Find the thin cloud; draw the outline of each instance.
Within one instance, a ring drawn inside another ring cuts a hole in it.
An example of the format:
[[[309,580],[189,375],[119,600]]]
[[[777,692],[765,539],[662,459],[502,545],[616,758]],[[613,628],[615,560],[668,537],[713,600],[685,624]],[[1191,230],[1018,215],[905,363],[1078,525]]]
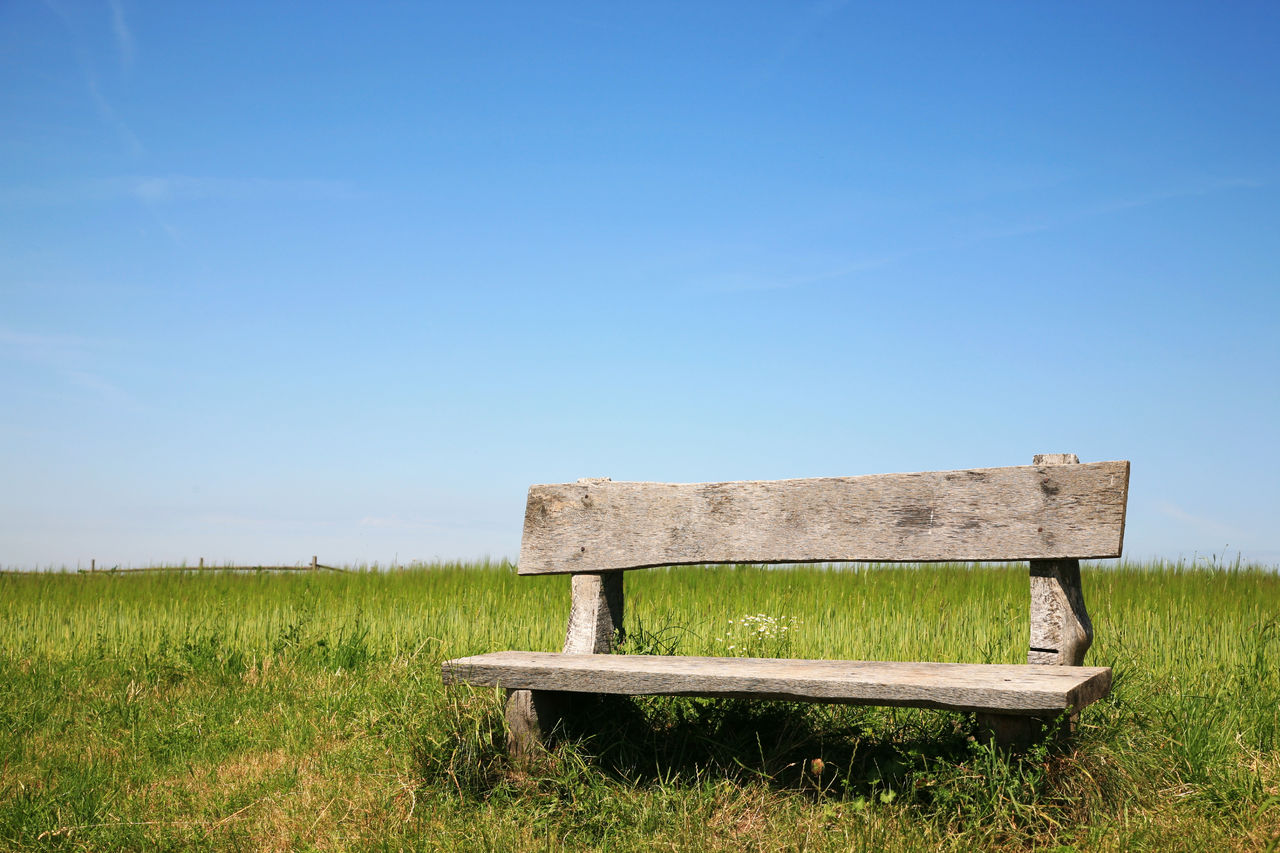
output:
[[[875,269],[888,267],[913,257],[945,251],[958,250],[992,240],[1001,239],[1047,230],[1049,226],[1032,224],[976,232],[953,240],[915,246],[896,252],[861,258],[840,266],[814,273],[786,278],[750,278],[741,276],[721,278],[711,289],[723,292],[740,292],[765,291],[797,288],[842,279]]]
[[[261,531],[298,530],[321,530],[334,527],[333,522],[324,520],[274,517],[265,517],[231,514],[210,513],[194,517],[196,523],[211,527]]]
[[[0,344],[11,346],[32,354],[43,354],[60,350],[83,349],[97,346],[101,343],[95,339],[80,336],[60,334],[56,335],[24,333],[0,326]]]
[[[50,335],[16,331],[10,328],[0,328],[0,358],[10,357],[35,367],[37,371],[56,377],[64,387],[71,387],[87,393],[96,400],[119,406],[133,406],[136,401],[129,393],[104,376],[98,368],[104,351],[113,348],[110,342],[81,336],[61,334]]]
[[[301,179],[286,180],[229,178],[170,175],[118,179],[134,198],[147,203],[157,204],[180,201],[217,200],[240,201],[256,201],[276,199],[305,200],[350,199],[355,194],[349,185],[336,181]]]
[[[1174,504],[1163,500],[1156,505],[1157,510],[1163,515],[1185,524],[1191,525],[1204,534],[1228,537],[1238,537],[1241,533],[1237,528],[1217,520],[1202,516],[1197,516]]]
[[[182,231],[172,224],[161,221],[159,226],[175,246],[184,247],[186,243],[183,237]]]
[[[1253,179],[1225,179],[1198,185],[1179,187],[1126,198],[1114,199],[1060,216],[971,233],[952,240],[914,246],[895,252],[853,260],[847,264],[820,272],[784,278],[755,278],[740,276],[726,276],[716,281],[709,289],[724,292],[742,292],[787,289],[837,280],[875,269],[887,267],[916,256],[968,248],[982,243],[1050,231],[1064,226],[1121,211],[1140,208],[1180,199],[1199,197],[1240,189],[1260,189],[1268,184],[1264,181]]]
[[[1118,211],[1145,207],[1177,199],[1206,196],[1221,192],[1239,189],[1258,189],[1267,185],[1264,181],[1249,179],[1225,179],[1197,186],[1174,188],[1123,199],[1117,199],[1094,208],[1078,218],[1084,218]]]
[[[68,370],[63,372],[64,377],[72,384],[85,390],[105,401],[120,405],[131,405],[135,402],[132,396],[116,385],[98,374],[85,370]]]
[[[140,140],[125,121],[121,118],[112,105],[101,92],[98,83],[97,75],[90,69],[86,68],[85,72],[87,85],[90,95],[99,114],[103,121],[112,127],[122,142],[134,156],[140,156],[147,153]]]
[[[421,523],[412,522],[408,522],[394,516],[386,517],[367,516],[362,518],[358,522],[358,526],[379,529],[416,529],[426,526]]]
[[[113,31],[115,35],[117,48],[119,52],[122,64],[126,70],[132,67],[134,59],[134,38],[125,18],[124,10],[119,0],[109,0]]]
[[[358,520],[357,526],[381,530],[446,530],[451,531],[485,529],[505,529],[505,525],[493,525],[479,520],[473,517],[445,518],[441,517],[421,518],[406,518],[396,515],[389,516],[365,516]]]
[[[134,156],[142,156],[146,151],[140,140],[116,110],[102,90],[97,72],[82,35],[79,21],[65,8],[54,0],[43,0],[45,6],[60,20],[67,32],[82,72],[91,102],[102,120],[115,131],[123,144]],[[125,21],[123,11],[115,0],[110,0],[115,43],[126,67],[132,63],[134,47],[132,35]]]
[[[349,200],[358,196],[358,191],[347,182],[315,179],[290,179],[232,178],[176,175],[158,176],[139,175],[115,177],[62,185],[0,188],[0,204],[19,206],[53,206],[130,199],[154,206],[191,201]]]

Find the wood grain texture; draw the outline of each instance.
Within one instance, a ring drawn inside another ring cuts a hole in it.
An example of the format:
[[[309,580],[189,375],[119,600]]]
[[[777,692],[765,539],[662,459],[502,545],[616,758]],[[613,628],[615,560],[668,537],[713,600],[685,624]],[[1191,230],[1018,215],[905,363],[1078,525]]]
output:
[[[1033,457],[1033,465],[1048,465],[1079,464],[1079,459],[1076,453],[1057,453],[1055,454],[1035,454]]]
[[[623,622],[623,572],[574,574],[571,579],[571,601],[563,652],[567,654],[605,654],[613,650],[615,641],[621,638]],[[508,732],[508,752],[514,759],[523,760],[535,753],[537,745],[546,744],[553,730],[562,723],[565,717],[573,713],[573,694],[544,690],[513,689],[508,691],[505,709]]]
[[[512,690],[508,692],[505,706],[505,715],[507,723],[507,746],[509,754],[517,760],[529,757],[535,753],[539,747],[546,745],[555,731],[563,726],[566,717],[573,714],[576,694],[550,691]]]
[[[1121,553],[1130,463],[1116,461],[1069,465],[1047,465],[818,479],[681,484],[587,480],[569,484],[534,485],[529,491],[518,570],[522,574],[593,572],[698,563],[883,561],[888,562],[977,561],[1116,557]]]
[[[1087,651],[1093,640],[1093,628],[1084,600],[1079,561],[1075,559],[1031,560],[1029,566],[1030,588],[1030,629],[1028,664],[1075,666],[1082,665]],[[1033,457],[1036,465],[1077,465],[1079,459],[1073,454],[1044,454]]]
[[[1078,560],[1033,560],[1030,564],[1030,630],[1028,663],[1053,665],[1078,666],[1083,663],[1085,655],[1093,640],[1093,627],[1085,606]]]
[[[624,603],[623,572],[573,574],[571,580],[571,605],[563,652],[567,654],[582,654],[605,653],[612,651],[615,641],[622,636]]]
[[[985,713],[976,713],[975,718],[978,737],[1003,749],[1021,750],[1048,737],[1066,738],[1075,730],[1074,721],[1077,715],[1073,714],[1065,717],[1017,715]]]
[[[1042,715],[1081,708],[1110,692],[1111,669],[1098,667],[1052,667],[941,663],[913,663],[625,655],[573,655],[512,651],[462,658],[445,662],[442,667],[445,684],[464,682],[484,686],[591,693],[733,697],[923,707],[992,713]]]

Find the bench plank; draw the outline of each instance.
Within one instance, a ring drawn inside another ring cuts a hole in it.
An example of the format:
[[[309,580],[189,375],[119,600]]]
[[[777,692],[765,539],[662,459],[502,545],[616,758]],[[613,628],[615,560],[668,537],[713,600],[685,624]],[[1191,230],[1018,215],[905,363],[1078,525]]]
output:
[[[772,699],[922,707],[998,714],[1045,715],[1083,707],[1107,694],[1111,684],[1111,668],[939,663],[919,663],[628,655],[586,655],[508,651],[449,660],[442,665],[444,682],[520,689],[634,695],[668,695]]]
[[[1118,557],[1122,550],[1129,471],[1127,460],[1073,465],[1044,465],[819,479],[680,484],[583,480],[576,483],[536,485],[529,490],[518,570],[520,574],[591,572],[703,563],[1014,561],[1038,559],[1097,559]]]

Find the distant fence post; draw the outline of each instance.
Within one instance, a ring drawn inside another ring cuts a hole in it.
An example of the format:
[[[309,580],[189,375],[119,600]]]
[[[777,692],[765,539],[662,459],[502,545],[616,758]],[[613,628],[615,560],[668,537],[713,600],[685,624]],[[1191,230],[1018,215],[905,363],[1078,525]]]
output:
[[[318,556],[313,555],[311,563],[311,571],[318,571]]]

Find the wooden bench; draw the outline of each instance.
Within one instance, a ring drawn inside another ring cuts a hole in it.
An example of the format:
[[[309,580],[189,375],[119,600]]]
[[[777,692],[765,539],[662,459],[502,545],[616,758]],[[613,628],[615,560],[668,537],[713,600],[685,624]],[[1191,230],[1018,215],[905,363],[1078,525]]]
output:
[[[1110,691],[1111,669],[1081,666],[1093,636],[1081,588],[1079,560],[1118,557],[1122,549],[1129,471],[1127,460],[1080,464],[1074,454],[1037,455],[1032,466],[780,481],[679,484],[580,480],[576,483],[532,486],[529,492],[518,571],[523,574],[571,573],[570,616],[562,654],[507,650],[444,662],[443,681],[506,688],[511,749],[522,754],[548,734],[583,694],[666,695],[757,698],[934,708],[976,713],[988,736],[1007,746],[1032,739],[1047,720],[1074,714]],[[952,562],[1029,561],[1030,645],[1026,665],[609,655],[623,628],[623,571],[660,566],[719,563]]]

